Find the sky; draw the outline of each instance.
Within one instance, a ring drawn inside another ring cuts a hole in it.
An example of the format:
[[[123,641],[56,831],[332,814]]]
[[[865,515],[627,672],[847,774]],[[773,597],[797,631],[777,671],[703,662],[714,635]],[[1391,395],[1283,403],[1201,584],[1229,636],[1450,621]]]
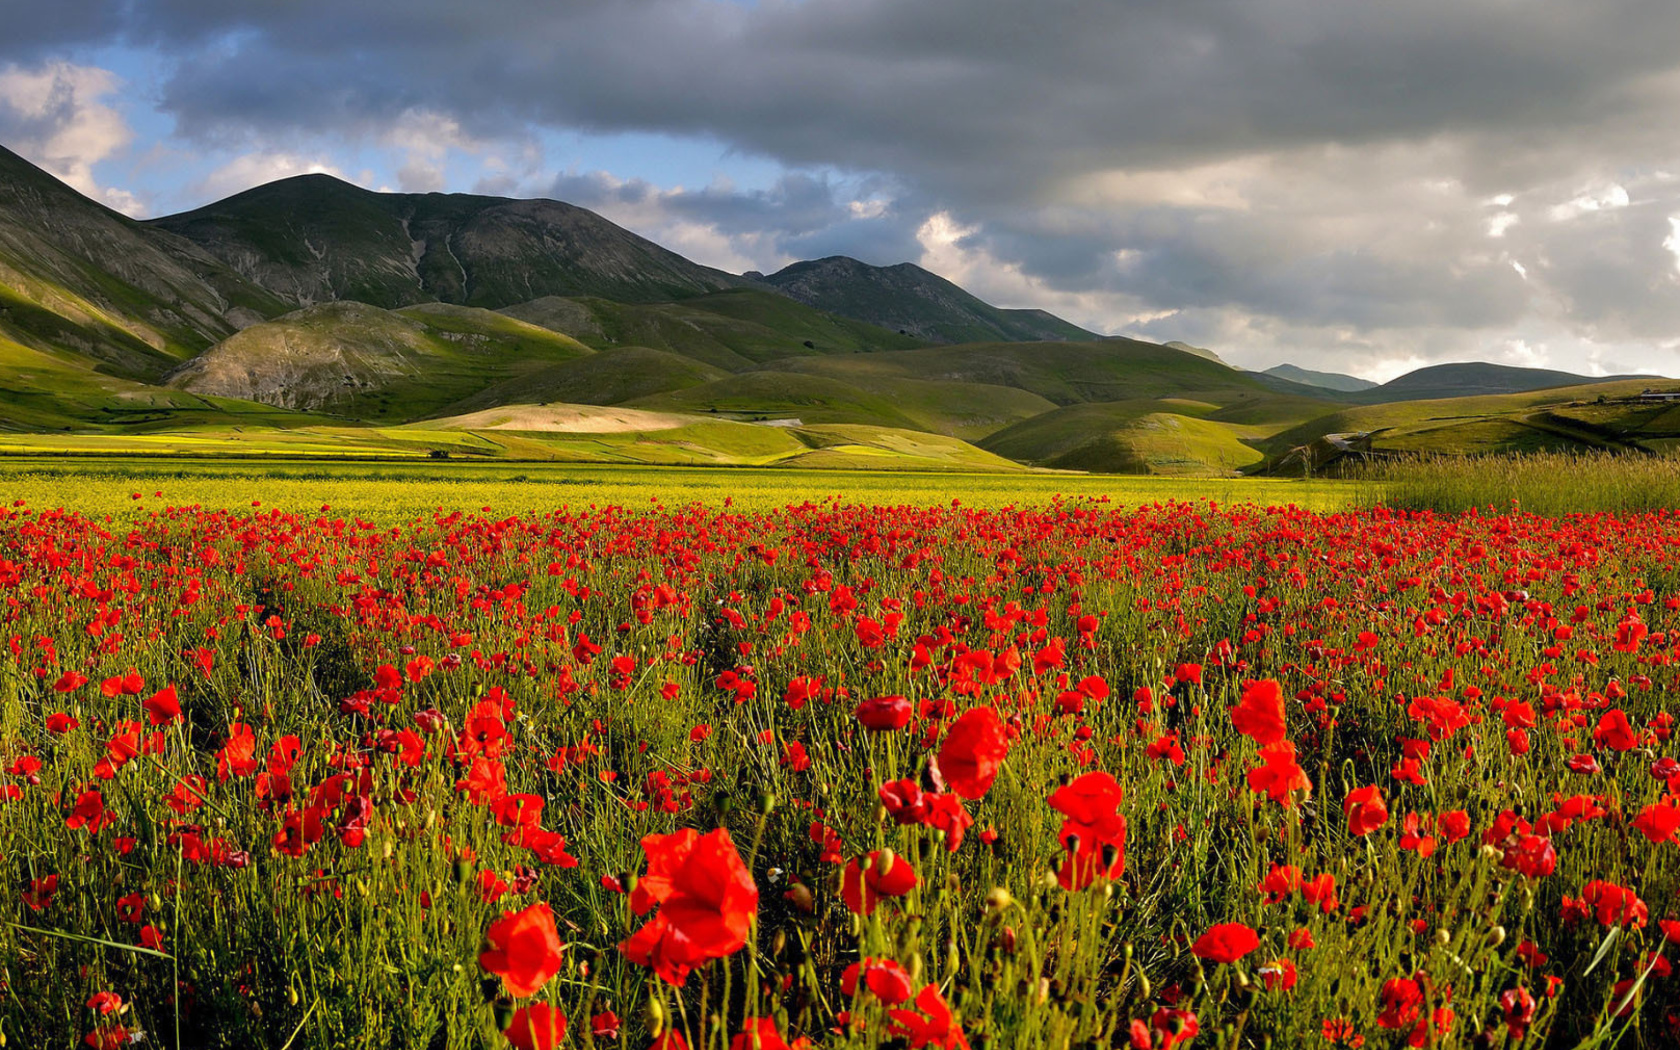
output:
[[[279,177],[322,170],[371,189],[551,197],[587,207],[697,261],[741,273],[839,253],[879,265],[915,261],[1000,306],[1044,308],[1101,333],[1193,343],[1251,369],[1286,363],[1384,380],[1429,363],[1481,360],[1594,374],[1680,374],[1680,7],[1670,0],[612,0],[284,0],[0,0],[0,142],[106,204],[141,218],[185,210]]]

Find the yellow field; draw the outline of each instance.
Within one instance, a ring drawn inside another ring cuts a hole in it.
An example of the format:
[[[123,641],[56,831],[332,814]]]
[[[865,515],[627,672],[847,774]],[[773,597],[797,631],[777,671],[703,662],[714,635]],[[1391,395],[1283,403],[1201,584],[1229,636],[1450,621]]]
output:
[[[338,513],[392,521],[443,509],[514,514],[560,507],[617,504],[629,507],[696,502],[759,509],[809,501],[880,505],[934,505],[957,499],[975,508],[1047,503],[1057,498],[1106,498],[1120,504],[1206,499],[1221,503],[1291,504],[1327,511],[1367,501],[1367,486],[1338,481],[1275,479],[1191,479],[1050,473],[980,474],[613,465],[372,462],[347,463],[300,460],[241,461],[182,459],[7,457],[0,460],[0,498],[40,508],[57,507],[129,520],[165,506],[244,507],[254,502],[286,510],[317,510],[325,504]]]

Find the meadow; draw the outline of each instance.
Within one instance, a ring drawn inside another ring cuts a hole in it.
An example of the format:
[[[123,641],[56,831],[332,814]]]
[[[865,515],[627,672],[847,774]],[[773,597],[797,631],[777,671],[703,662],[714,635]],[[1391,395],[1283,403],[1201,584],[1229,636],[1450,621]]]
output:
[[[965,476],[512,465],[6,461],[0,515],[0,829],[11,888],[0,896],[0,1031],[8,1047],[624,1047],[633,1048],[930,1047],[1671,1046],[1680,1035],[1671,941],[1680,941],[1680,762],[1674,757],[1673,664],[1680,647],[1680,516],[1671,511],[1543,517],[1506,508],[1459,515],[1378,505],[1368,482],[1185,481],[1065,475]]]

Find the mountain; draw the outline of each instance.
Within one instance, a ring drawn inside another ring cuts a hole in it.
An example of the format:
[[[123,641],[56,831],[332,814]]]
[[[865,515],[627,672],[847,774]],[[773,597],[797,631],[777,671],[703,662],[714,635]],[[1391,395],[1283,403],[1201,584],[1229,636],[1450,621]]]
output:
[[[548,296],[595,296],[627,302],[668,301],[749,284],[744,279],[691,262],[584,209],[552,200],[522,200],[461,194],[403,194],[370,192],[327,175],[302,175],[264,185],[196,210],[150,221],[148,227],[184,238],[295,306],[350,299],[389,309],[433,300],[496,309]]]
[[[1001,341],[1090,341],[1101,337],[1040,310],[1001,309],[987,304],[951,282],[911,263],[878,268],[841,255],[795,263],[773,274],[755,278],[798,301],[841,316],[856,319],[929,342],[948,344]]]
[[[146,227],[89,199],[0,146],[0,337],[33,349],[78,360],[107,373],[134,379],[152,379],[244,326],[285,310],[284,304],[186,240]]]
[[[1430,366],[1418,369],[1378,386],[1351,394],[1347,400],[1370,404],[1401,401],[1426,400],[1518,393],[1529,391],[1633,379],[1658,379],[1653,376],[1624,376],[1590,377],[1559,371],[1509,366],[1479,362],[1465,362]]]
[[[1285,363],[1264,370],[1264,374],[1281,378],[1297,383],[1342,393],[1353,393],[1374,388],[1380,385],[1372,381],[1349,375],[1311,370]]]

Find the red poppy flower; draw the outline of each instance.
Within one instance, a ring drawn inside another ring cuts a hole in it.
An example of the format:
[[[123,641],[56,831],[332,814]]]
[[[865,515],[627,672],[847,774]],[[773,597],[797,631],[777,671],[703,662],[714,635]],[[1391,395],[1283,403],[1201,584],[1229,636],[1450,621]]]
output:
[[[1112,775],[1099,771],[1082,775],[1052,793],[1048,800],[1051,807],[1064,814],[1064,821],[1057,837],[1067,852],[1058,868],[1058,882],[1064,889],[1073,890],[1087,887],[1099,877],[1118,878],[1124,873],[1127,822],[1117,809],[1123,798],[1123,791]]]
[[[860,702],[854,712],[859,721],[870,731],[883,732],[903,728],[910,720],[913,706],[905,696],[892,695],[873,698]]]
[[[1381,827],[1387,822],[1389,814],[1378,786],[1365,786],[1353,790],[1343,799],[1350,835],[1365,835]]]
[[[558,972],[562,964],[563,943],[558,936],[550,906],[545,902],[538,902],[517,913],[509,911],[489,926],[485,934],[486,947],[479,955],[480,966],[486,971],[501,976],[509,993],[516,997],[532,996]]]
[[[907,1039],[911,1050],[919,1050],[924,1047],[936,1047],[942,1050],[968,1050],[969,1045],[961,1029],[936,985],[928,984],[918,993],[914,1003],[916,1010],[894,1009],[889,1011],[891,1034]]]
[[[1627,752],[1638,745],[1638,736],[1631,726],[1625,713],[1620,709],[1613,709],[1602,715],[1593,733],[1593,739],[1596,746],[1605,747],[1618,752]]]
[[[1009,744],[1001,721],[992,707],[980,707],[965,712],[950,727],[938,755],[939,770],[952,790],[969,799],[981,799],[993,783],[1009,750]]]
[[[1311,792],[1311,781],[1296,760],[1295,744],[1287,740],[1281,740],[1262,749],[1261,754],[1262,764],[1248,771],[1247,779],[1250,789],[1286,806],[1294,806],[1293,791]]]
[[[559,1045],[567,1030],[567,1019],[560,1010],[546,1003],[534,1003],[515,1011],[504,1035],[516,1050],[552,1050]]]
[[[841,992],[848,997],[856,995],[861,976],[863,986],[886,1006],[896,1006],[906,1001],[911,997],[913,985],[910,977],[895,960],[867,958],[860,962],[849,965],[842,974]]]
[[[1279,684],[1274,680],[1259,680],[1245,683],[1239,704],[1229,709],[1233,724],[1239,732],[1250,737],[1262,747],[1284,740],[1287,734],[1284,704]]]
[[[803,1037],[796,1038],[791,1044],[785,1040],[772,1017],[749,1017],[744,1019],[742,1032],[732,1037],[728,1050],[806,1050],[809,1046],[809,1040]]]
[[[727,957],[744,946],[757,910],[758,891],[726,828],[702,836],[689,828],[669,835],[648,835],[641,841],[648,858],[648,871],[630,897],[633,910],[642,915],[658,904],[660,913],[619,946],[632,962],[651,967],[665,982],[681,986],[692,969],[711,959]]]
[[[903,896],[919,885],[919,878],[911,864],[891,851],[876,851],[867,855],[862,864],[857,860],[849,861],[842,873],[842,897],[850,910],[858,914],[868,915],[874,912],[883,898]]]
[[[1256,931],[1244,924],[1236,923],[1214,925],[1197,939],[1192,946],[1192,951],[1200,958],[1218,963],[1229,964],[1247,955],[1258,947],[1259,941]]]

